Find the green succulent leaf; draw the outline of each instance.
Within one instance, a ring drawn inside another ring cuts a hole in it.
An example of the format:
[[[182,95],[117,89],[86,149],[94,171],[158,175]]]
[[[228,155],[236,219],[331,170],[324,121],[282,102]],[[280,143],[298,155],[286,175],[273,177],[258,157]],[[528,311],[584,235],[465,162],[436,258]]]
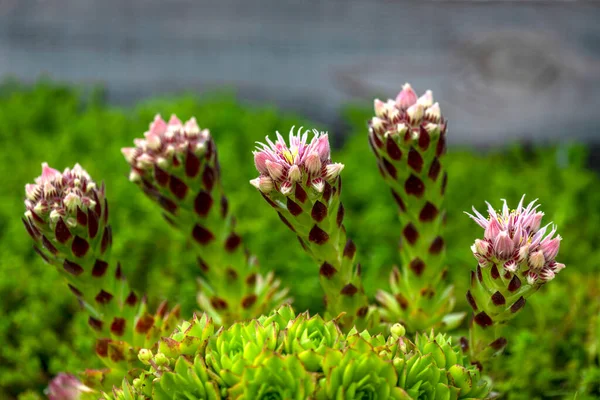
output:
[[[239,383],[229,389],[228,393],[231,399],[246,400],[273,400],[294,399],[301,400],[311,397],[316,387],[314,374],[308,372],[298,358],[292,355],[282,356],[266,349],[256,360],[255,365],[244,370]]]

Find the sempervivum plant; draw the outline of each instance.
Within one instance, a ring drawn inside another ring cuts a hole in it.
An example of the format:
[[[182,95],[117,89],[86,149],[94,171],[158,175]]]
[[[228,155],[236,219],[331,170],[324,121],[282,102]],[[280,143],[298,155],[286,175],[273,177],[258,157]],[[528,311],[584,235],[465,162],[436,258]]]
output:
[[[463,313],[451,313],[454,305],[453,285],[446,281],[443,198],[447,179],[444,165],[446,123],[429,91],[419,98],[407,84],[395,100],[374,103],[376,116],[369,123],[369,141],[399,209],[402,235],[401,268],[391,271],[391,290],[376,293],[381,307],[373,306],[361,282],[361,266],[355,261],[356,247],[346,235],[341,197],[343,165],[332,161],[327,133],[291,130],[288,142],[277,133],[277,140],[259,144],[253,156],[259,176],[251,182],[315,262],[326,302],[325,316],[294,312],[273,273],[261,274],[235,230],[234,220],[221,186],[221,171],[213,138],[192,119],[183,123],[174,116],[167,122],[156,116],[145,136],[123,152],[130,166],[130,179],[164,210],[165,220],[185,232],[196,246],[201,273],[199,303],[202,312],[180,319],[178,306],[169,311],[164,301],[154,314],[147,312],[145,298],[130,290],[119,265],[108,258],[112,240],[104,185],[98,186],[79,165],[62,173],[43,164],[42,175],[26,188],[24,224],[40,256],[64,275],[69,287],[84,307],[97,340],[95,350],[107,367],[101,370],[87,370],[78,377],[60,374],[46,390],[50,398],[123,400],[170,399],[416,399],[486,399],[493,388],[481,374],[487,361],[508,345],[501,328],[524,307],[526,299],[565,267],[556,261],[560,240],[555,227],[541,226],[542,215],[535,202],[510,210],[506,202],[499,212],[489,205],[487,218],[476,211],[471,216],[485,231],[471,248],[478,263],[466,298],[474,311],[469,338],[456,341],[440,332],[461,324]]]
[[[494,354],[503,350],[508,341],[501,333],[500,328],[525,306],[527,298],[548,282],[555,278],[565,265],[556,261],[561,239],[559,235],[555,236],[556,226],[540,226],[544,214],[538,210],[539,206],[535,200],[524,206],[524,195],[517,207],[511,210],[504,199],[502,209],[497,211],[488,203],[488,218],[473,209],[474,215],[469,214],[484,230],[484,238],[476,240],[471,249],[478,262],[476,270],[471,272],[471,287],[467,294],[467,299],[474,312],[470,333],[469,352],[474,362],[484,363]]]
[[[194,117],[183,124],[174,114],[167,123],[158,115],[151,124],[144,138],[134,139],[135,147],[121,149],[131,167],[130,180],[140,186],[144,193],[163,208],[165,220],[187,233],[198,246],[198,262],[203,276],[199,279],[201,288],[198,298],[201,308],[209,313],[218,324],[228,324],[238,320],[259,316],[285,301],[287,291],[279,289],[279,281],[274,278],[273,273],[261,275],[248,252],[243,246],[242,239],[234,230],[234,219],[228,207],[228,201],[222,189],[220,178],[221,173],[217,155],[217,149],[208,129],[200,129]]]
[[[266,144],[260,142],[254,154],[255,165],[260,175],[251,181],[269,205],[274,208],[282,222],[296,235],[301,246],[315,261],[319,267],[320,282],[325,294],[327,312],[330,317],[340,317],[342,327],[347,330],[355,324],[362,327],[373,326],[377,319],[364,292],[360,274],[360,264],[355,263],[356,246],[351,239],[347,239],[343,224],[344,208],[340,200],[342,185],[340,173],[344,168],[343,164],[331,162],[330,147],[327,133],[316,131],[302,131],[301,127],[296,134],[292,128],[289,135],[289,145],[277,131],[277,139],[275,143],[266,137]],[[309,133],[314,136],[309,140]]]
[[[86,370],[83,378],[85,383],[93,387],[111,387],[133,368],[142,366],[137,359],[137,352],[142,347],[152,346],[159,337],[172,330],[180,315],[177,307],[169,312],[164,302],[155,315],[148,312],[145,298],[140,299],[129,287],[118,263],[111,265],[109,256],[112,240],[111,230],[108,219],[108,202],[106,198],[104,185],[98,186],[84,169],[78,164],[61,172],[50,167],[44,162],[41,176],[35,179],[35,183],[26,185],[25,214],[23,220],[26,230],[34,241],[34,248],[44,261],[54,266],[64,276],[70,290],[77,298],[89,315],[88,322],[96,338],[95,352],[108,368],[101,370]]]
[[[445,247],[442,231],[445,217],[443,202],[447,179],[444,164],[444,156],[446,149],[446,121],[443,117],[438,103],[434,103],[432,92],[428,91],[419,99],[408,82],[395,99],[384,102],[375,99],[375,115],[369,123],[369,142],[378,162],[379,169],[390,189],[399,211],[402,236],[400,251],[402,270],[394,269],[391,278],[391,293],[380,291],[377,295],[383,318],[391,322],[402,321],[410,331],[422,330],[442,325],[461,323],[461,314],[449,315],[454,305],[453,287],[446,282]]]
[[[422,334],[417,335],[413,348],[405,358],[395,358],[394,363],[399,375],[399,381],[411,398],[418,399],[477,399],[486,398],[490,392],[490,387],[481,377],[477,367],[469,364],[468,360],[458,346],[453,345],[450,338],[442,334],[435,335],[432,331],[430,335]]]
[[[207,399],[336,399],[484,399],[491,389],[481,378],[477,367],[470,365],[462,350],[443,335],[419,335],[414,343],[404,336],[406,330],[400,325],[394,325],[389,335],[378,334],[373,336],[367,331],[359,332],[355,329],[344,335],[335,321],[326,321],[303,314],[294,315],[289,305],[255,321],[235,323],[228,329],[214,331],[212,322],[206,315],[196,316],[189,322],[184,322],[168,340],[173,342],[165,352],[139,351],[140,360],[148,367],[131,383],[124,381],[122,386],[104,395],[108,399],[186,399],[190,398]],[[290,330],[297,331],[299,326],[305,326],[303,337],[314,336],[318,344],[310,347],[321,357],[306,357],[306,348],[300,345],[290,346]],[[322,334],[333,328],[334,335]]]

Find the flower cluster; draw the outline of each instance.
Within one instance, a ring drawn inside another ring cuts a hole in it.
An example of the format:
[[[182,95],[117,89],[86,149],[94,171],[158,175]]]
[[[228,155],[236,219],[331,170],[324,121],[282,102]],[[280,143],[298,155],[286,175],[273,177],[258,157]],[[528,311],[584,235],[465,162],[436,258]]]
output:
[[[402,321],[412,333],[434,327],[448,326],[448,318],[460,323],[460,317],[451,314],[454,304],[453,286],[446,282],[447,270],[445,255],[445,242],[442,232],[445,216],[443,204],[447,181],[444,159],[446,148],[446,122],[441,113],[439,104],[434,101],[432,92],[428,90],[419,98],[410,84],[406,83],[396,98],[383,102],[377,99],[374,103],[375,115],[369,122],[369,142],[376,158],[379,170],[390,190],[399,212],[401,239],[400,254],[402,261],[401,269],[393,271],[390,277],[390,291],[378,290],[377,299],[381,306],[382,317],[387,321]]]
[[[153,174],[158,181],[167,180],[168,176],[164,170],[172,166],[178,167],[183,160],[186,176],[195,177],[199,171],[200,163],[197,156],[211,150],[210,132],[206,129],[200,130],[195,118],[191,118],[184,124],[173,114],[167,123],[158,114],[151,124],[149,130],[144,133],[144,139],[139,138],[134,140],[135,147],[123,148],[122,152],[132,169],[130,173],[130,180],[136,182],[144,178],[149,179]],[[168,182],[175,195],[181,194],[184,189],[181,182],[173,178]]]
[[[80,259],[93,258],[95,251],[101,256],[109,250],[111,241],[111,230],[107,224],[108,216],[108,205],[106,201],[104,186],[98,187],[85,170],[77,163],[72,169],[66,168],[62,173],[43,162],[41,176],[37,177],[34,184],[26,184],[25,189],[26,195],[25,206],[26,210],[23,221],[27,231],[37,244],[36,250],[44,260],[50,263],[64,263],[64,270],[76,276],[83,272]]]
[[[559,250],[561,237],[555,236],[557,227],[548,225],[541,227],[543,213],[539,211],[535,200],[524,206],[524,195],[516,208],[511,210],[504,199],[502,209],[498,212],[488,202],[488,218],[473,209],[473,214],[466,213],[484,229],[484,238],[476,240],[471,249],[478,262],[476,270],[471,272],[471,285],[465,296],[474,313],[469,342],[464,342],[473,362],[484,364],[494,355],[499,353],[506,347],[508,340],[503,336],[500,328],[524,308],[527,299],[543,285],[554,278],[565,266],[555,260]]]
[[[308,142],[308,131],[303,132],[300,127],[295,135],[293,126],[289,135],[289,147],[278,131],[276,143],[266,137],[267,144],[259,143],[254,154],[255,165],[260,174],[258,178],[251,180],[252,185],[265,194],[275,190],[287,196],[294,190],[295,183],[300,182],[320,192],[324,190],[325,182],[330,182],[336,179],[344,167],[342,163],[332,163],[330,159],[330,150],[328,134],[314,130],[314,137]]]
[[[535,200],[524,206],[524,195],[516,209],[510,211],[505,199],[501,211],[497,212],[488,202],[488,218],[485,217],[473,208],[474,215],[467,214],[485,230],[483,239],[476,239],[471,249],[481,268],[500,268],[511,273],[520,273],[525,277],[529,285],[542,284],[553,279],[566,266],[555,260],[559,250],[561,239],[560,235],[555,236],[556,226],[549,228],[551,224],[541,227],[543,212],[538,211],[539,205]]]
[[[259,144],[254,154],[254,162],[260,176],[250,182],[257,188],[269,205],[276,210],[280,219],[297,237],[304,250],[311,255],[319,267],[319,277],[324,290],[328,316],[334,318],[345,313],[341,324],[346,331],[356,324],[364,329],[378,323],[378,318],[369,306],[360,277],[360,265],[355,265],[356,246],[350,239],[346,239],[346,233],[343,225],[344,209],[340,199],[342,186],[340,173],[344,166],[339,163],[332,163],[330,159],[330,148],[327,134],[314,130],[314,137],[308,142],[309,131],[302,132],[302,127],[295,134],[293,127],[289,134],[289,146],[278,132],[277,141],[273,143],[267,136],[265,144]]]
[[[272,272],[264,275],[259,274],[250,253],[244,247],[242,237],[235,232],[235,220],[229,209],[228,202],[221,186],[217,149],[208,129],[200,129],[194,117],[183,124],[174,114],[167,123],[158,114],[142,137],[134,140],[135,147],[121,149],[130,167],[130,180],[138,185],[144,193],[162,207],[165,219],[171,224],[190,236],[198,246],[197,258],[201,274],[198,302],[203,311],[209,312],[219,324],[225,324],[258,316],[287,301],[287,290],[281,290]]]
[[[369,121],[370,133],[369,137],[371,146],[376,153],[384,152],[390,160],[381,160],[380,168],[394,178],[398,172],[390,161],[400,160],[403,155],[402,147],[407,149],[412,145],[416,146],[415,151],[419,149],[425,151],[431,147],[438,157],[445,151],[446,141],[445,143],[446,122],[442,116],[439,104],[434,102],[432,92],[428,89],[422,97],[417,97],[410,84],[406,83],[394,101],[390,99],[386,102],[376,99],[374,103],[375,116]],[[408,154],[408,161],[413,169],[421,169],[418,155]]]
[[[460,349],[444,336],[421,335],[414,344],[404,336],[404,329],[399,325],[393,326],[390,336],[376,335],[352,330],[344,336],[334,321],[327,322],[319,317],[311,317],[306,313],[295,315],[291,307],[287,306],[252,321],[234,324],[227,329],[216,330],[211,319],[204,315],[195,317],[189,322],[185,322],[168,338],[162,338],[158,354],[146,349],[139,352],[139,358],[148,368],[130,384],[124,381],[123,386],[107,395],[107,399],[136,398],[148,398],[161,399],[190,397],[212,399],[226,398],[237,399],[302,399],[306,398],[327,399],[349,398],[394,399],[444,398],[465,399],[485,398],[489,391],[488,385],[482,381],[476,368],[467,364]]]

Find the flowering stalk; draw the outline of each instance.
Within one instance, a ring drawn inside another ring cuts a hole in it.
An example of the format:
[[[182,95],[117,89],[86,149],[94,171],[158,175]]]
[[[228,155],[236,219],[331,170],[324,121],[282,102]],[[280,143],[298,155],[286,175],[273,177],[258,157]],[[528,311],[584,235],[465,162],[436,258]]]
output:
[[[395,269],[391,275],[391,294],[380,290],[376,296],[382,307],[382,316],[389,321],[402,321],[410,331],[424,330],[443,324],[458,324],[461,319],[461,314],[449,314],[454,306],[453,286],[444,281],[446,274],[444,241],[441,234],[445,216],[443,202],[447,179],[442,159],[446,149],[446,121],[442,116],[438,103],[434,103],[431,90],[419,98],[409,84],[405,84],[395,100],[385,102],[375,99],[375,116],[369,123],[369,142],[378,161],[379,170],[387,183],[398,206],[402,230],[402,239],[400,250],[402,270]]]
[[[526,299],[547,282],[553,279],[565,266],[555,260],[559,250],[561,238],[556,232],[556,226],[552,226],[548,232],[549,224],[540,229],[543,213],[536,210],[539,206],[535,200],[523,207],[524,195],[517,208],[510,211],[505,199],[501,212],[496,212],[488,202],[488,218],[482,215],[473,208],[474,215],[467,214],[485,230],[484,239],[477,239],[471,249],[478,262],[476,270],[471,272],[471,286],[467,293],[467,299],[474,312],[474,316],[471,322],[469,340],[466,344],[472,361],[481,364],[485,363],[491,356],[500,352],[505,348],[507,341],[501,334],[501,327],[513,318],[525,305]]]
[[[136,357],[137,349],[149,346],[173,325],[172,319],[179,315],[177,307],[170,313],[171,319],[167,318],[166,302],[155,316],[147,312],[145,299],[140,299],[130,288],[122,273],[120,265],[109,265],[109,257],[112,240],[111,230],[108,220],[108,202],[106,198],[104,185],[98,187],[86,171],[77,164],[71,169],[67,168],[62,173],[43,163],[41,176],[35,179],[35,183],[26,185],[25,211],[23,222],[27,231],[35,243],[34,249],[47,263],[54,265],[65,278],[69,288],[77,297],[89,315],[88,323],[96,335],[96,352],[111,371],[89,371],[86,382],[109,383],[112,377],[119,382],[128,370],[140,364]]]
[[[242,239],[234,230],[234,219],[229,211],[228,202],[223,192],[220,180],[220,170],[215,143],[207,129],[200,130],[194,117],[183,124],[175,115],[167,122],[157,115],[144,139],[134,139],[136,147],[121,149],[127,161],[131,165],[130,180],[138,184],[147,195],[164,209],[164,217],[172,225],[186,232],[198,246],[198,262],[203,276],[199,279],[201,290],[198,296],[200,307],[210,314],[217,324],[226,324],[260,315],[285,301],[287,290],[280,290],[278,281],[271,272],[265,276],[259,274],[253,260],[242,244]]]
[[[292,127],[289,137],[289,148],[281,135],[277,132],[277,142],[272,142],[267,136],[265,144],[260,143],[254,154],[254,162],[260,176],[250,182],[257,188],[269,205],[275,209],[283,223],[295,233],[303,249],[310,254],[320,267],[319,272],[321,285],[325,293],[327,312],[333,318],[345,313],[339,323],[345,329],[350,329],[354,323],[363,328],[373,321],[372,314],[369,310],[369,304],[362,285],[360,274],[360,264],[354,264],[356,247],[352,241],[346,238],[346,231],[343,225],[344,209],[340,199],[342,186],[340,174],[344,166],[339,163],[332,163],[330,159],[330,148],[327,134],[314,130],[315,136],[308,142],[308,131],[294,134]]]

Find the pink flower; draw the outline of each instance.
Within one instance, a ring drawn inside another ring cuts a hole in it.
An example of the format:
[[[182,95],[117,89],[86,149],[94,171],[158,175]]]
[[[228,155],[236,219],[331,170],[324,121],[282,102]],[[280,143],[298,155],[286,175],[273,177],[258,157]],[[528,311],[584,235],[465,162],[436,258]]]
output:
[[[397,95],[396,100],[396,104],[400,107],[406,109],[414,105],[417,101],[417,95],[409,83],[405,83],[402,88],[401,92]]]
[[[103,200],[104,189],[98,187],[87,172],[77,163],[72,169],[66,168],[63,173],[50,167],[43,162],[41,175],[35,179],[35,184],[25,184],[25,206],[27,210],[26,216],[35,220],[45,219],[48,215],[51,219],[56,219],[60,216],[76,217],[78,209],[85,212]],[[76,218],[67,218],[67,224],[76,224]]]
[[[303,132],[301,127],[296,134],[293,127],[289,135],[289,146],[277,131],[275,143],[266,136],[265,143],[258,143],[254,156],[255,166],[261,176],[250,182],[265,193],[264,189],[270,190],[274,189],[286,195],[291,193],[295,183],[310,185],[317,191],[323,190],[325,180],[330,182],[336,179],[343,168],[343,164],[332,164],[330,158],[330,147],[327,133],[314,130],[314,137],[308,142],[308,130]],[[261,184],[264,180],[258,178],[270,177],[274,186]]]
[[[549,224],[540,229],[543,213],[538,211],[539,205],[535,200],[524,206],[524,195],[516,209],[510,210],[505,199],[501,210],[497,211],[488,203],[488,214],[486,218],[473,207],[473,214],[466,213],[484,229],[484,242],[488,245],[483,245],[482,240],[477,239],[472,249],[474,255],[483,268],[494,264],[502,267],[507,271],[513,273],[519,273],[531,284],[535,282],[542,283],[552,279],[565,266],[554,261],[559,249],[561,236],[554,237],[557,229],[554,225],[548,233]]]
[[[177,166],[193,156],[208,153],[208,144],[211,140],[210,133],[207,129],[200,129],[195,118],[191,118],[183,124],[181,120],[174,115],[170,117],[169,121],[165,122],[160,115],[156,115],[154,119],[149,126],[149,130],[144,133],[144,138],[138,138],[134,140],[135,147],[123,148],[121,150],[127,162],[131,165],[130,180],[137,181],[143,176],[148,176],[152,175],[156,166],[165,169],[172,165]],[[184,164],[189,177],[193,177],[198,173],[197,162]]]
[[[75,376],[63,373],[59,373],[50,383],[46,390],[46,394],[50,400],[79,400],[82,394],[93,392],[93,390],[80,382]]]
[[[389,99],[385,102],[378,99],[374,101],[375,116],[369,122],[369,138],[372,149],[379,158],[383,157],[389,160],[399,161],[402,157],[401,152],[415,150],[432,157],[437,153],[442,153],[445,148],[446,138],[446,122],[442,115],[439,104],[434,101],[432,90],[428,90],[419,98],[410,84],[406,83],[395,99]],[[387,145],[391,140],[395,143]],[[398,147],[401,151],[396,150]]]

